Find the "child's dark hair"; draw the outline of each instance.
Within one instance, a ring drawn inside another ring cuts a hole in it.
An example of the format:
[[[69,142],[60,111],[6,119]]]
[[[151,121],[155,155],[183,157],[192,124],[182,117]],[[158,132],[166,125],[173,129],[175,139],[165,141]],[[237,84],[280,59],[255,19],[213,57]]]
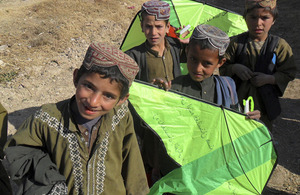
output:
[[[103,67],[97,66],[93,66],[88,70],[82,65],[78,71],[76,77],[74,81],[76,83],[78,83],[79,79],[85,74],[97,73],[101,75],[101,78],[110,78],[110,82],[116,81],[118,83],[120,91],[120,99],[123,99],[129,92],[129,83],[128,79],[126,79],[120,71],[118,67],[119,66]]]
[[[201,49],[205,49],[214,50],[219,52],[219,49],[218,49],[211,45],[211,43],[207,40],[209,39],[190,39],[190,41],[188,45],[188,46],[192,45],[196,45],[200,46]],[[224,55],[220,56],[219,54],[219,61],[223,59],[224,57]]]
[[[274,22],[278,17],[278,13],[279,15],[277,7],[277,5],[273,10],[268,7],[264,8],[265,9],[265,11],[269,11],[272,15],[274,19]],[[254,9],[257,8],[262,8],[264,7],[262,7],[259,5],[255,5],[255,6],[249,9],[245,9],[244,12],[243,16],[244,18],[245,19],[246,19],[246,15]]]

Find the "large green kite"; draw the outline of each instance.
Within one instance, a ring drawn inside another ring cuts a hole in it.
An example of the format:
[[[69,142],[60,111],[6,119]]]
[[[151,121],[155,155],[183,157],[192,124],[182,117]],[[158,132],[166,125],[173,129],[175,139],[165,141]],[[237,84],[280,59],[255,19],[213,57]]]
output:
[[[175,194],[240,194],[244,195],[251,194],[261,194],[277,162],[277,156],[268,129],[261,123],[254,120],[246,119],[245,115],[223,107],[194,98],[185,95],[174,91],[168,92],[145,83],[136,81],[130,88],[130,101],[137,113],[149,127],[147,137],[152,136],[157,137],[162,146],[159,150],[165,150],[170,159],[165,164],[176,164],[176,168],[155,183],[151,188],[150,194],[162,194],[167,192]],[[149,145],[146,147],[154,147]]]

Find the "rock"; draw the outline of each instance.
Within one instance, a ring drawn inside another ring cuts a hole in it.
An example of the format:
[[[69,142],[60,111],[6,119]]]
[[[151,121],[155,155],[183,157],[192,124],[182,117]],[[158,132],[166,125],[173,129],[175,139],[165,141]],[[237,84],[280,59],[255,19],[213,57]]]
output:
[[[6,45],[1,45],[0,47],[0,51],[3,51],[7,49],[9,47]]]
[[[5,66],[5,64],[1,59],[0,61],[0,66],[3,67]]]

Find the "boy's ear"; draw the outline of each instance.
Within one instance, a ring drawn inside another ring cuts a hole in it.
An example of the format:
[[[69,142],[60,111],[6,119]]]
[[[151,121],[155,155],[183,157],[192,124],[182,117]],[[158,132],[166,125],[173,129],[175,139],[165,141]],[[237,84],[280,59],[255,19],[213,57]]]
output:
[[[170,27],[170,21],[168,21],[168,23],[166,25],[167,30],[166,33],[169,33]]]
[[[73,73],[73,83],[76,88],[77,86],[77,82],[76,81],[78,70],[77,68],[76,68]]]
[[[220,61],[219,59],[218,68],[219,68],[226,62],[226,58],[223,57]]]
[[[120,99],[117,105],[121,105],[122,104],[128,99],[129,95],[129,92],[124,98]]]

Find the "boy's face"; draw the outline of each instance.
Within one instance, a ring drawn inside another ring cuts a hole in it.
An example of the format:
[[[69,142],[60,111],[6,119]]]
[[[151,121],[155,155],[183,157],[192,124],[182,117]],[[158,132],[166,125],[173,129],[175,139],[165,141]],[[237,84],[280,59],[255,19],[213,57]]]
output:
[[[215,69],[221,67],[227,59],[223,58],[220,62],[219,57],[219,53],[217,49],[216,50],[206,49],[201,49],[201,47],[197,44],[191,44],[186,48],[187,58],[187,66],[189,73],[189,74],[194,81],[200,82],[207,78],[209,78],[213,73]]]
[[[270,29],[274,23],[274,18],[272,14],[268,11],[263,8],[254,8],[249,12],[247,13],[245,18],[248,28],[250,37],[255,41],[264,41],[267,37]]]
[[[146,38],[152,47],[153,46],[160,46],[164,44],[164,40],[166,33],[168,33],[170,27],[170,23],[162,20],[155,20],[155,16],[153,15],[143,14],[143,20],[141,24],[142,31],[145,34]]]
[[[119,84],[115,81],[110,82],[110,78],[101,78],[101,75],[97,73],[92,73],[88,74],[83,74],[79,80],[77,84],[75,84],[76,90],[76,95],[75,93],[77,107],[79,112],[83,118],[90,120],[101,116],[107,113],[117,105],[122,104],[128,98],[129,94],[127,96],[120,100],[120,88]],[[74,72],[74,79],[76,78],[77,72],[77,68]]]

